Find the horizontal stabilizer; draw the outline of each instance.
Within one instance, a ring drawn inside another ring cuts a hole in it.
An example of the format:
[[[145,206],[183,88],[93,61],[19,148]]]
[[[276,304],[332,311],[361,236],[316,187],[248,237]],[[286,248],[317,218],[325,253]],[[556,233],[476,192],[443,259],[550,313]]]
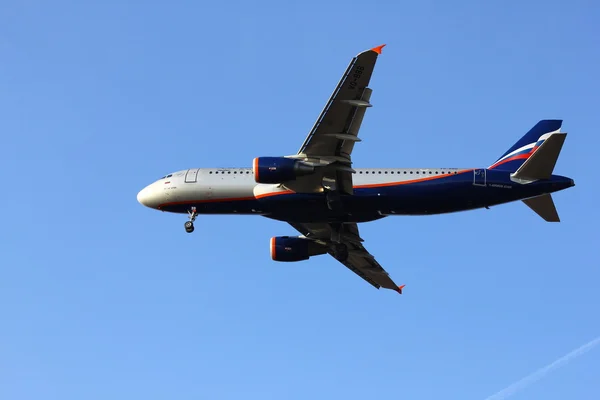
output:
[[[543,195],[523,200],[524,203],[541,217],[545,220],[549,222],[560,222],[558,214],[552,198],[550,194],[545,194]]]
[[[527,180],[550,179],[567,134],[568,133],[552,133],[540,146],[517,170],[512,176],[513,178]]]

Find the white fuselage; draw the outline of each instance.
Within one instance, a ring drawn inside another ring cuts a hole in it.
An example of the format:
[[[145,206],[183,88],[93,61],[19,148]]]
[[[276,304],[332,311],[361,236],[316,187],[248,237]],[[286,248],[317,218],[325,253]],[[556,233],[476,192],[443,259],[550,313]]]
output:
[[[287,190],[275,184],[257,184],[254,179],[252,168],[193,168],[172,173],[147,186],[138,195],[138,201],[149,207],[156,208],[163,204],[168,204],[193,201],[210,201],[247,199],[273,192]],[[377,185],[418,181],[426,180],[458,173],[461,169],[455,168],[428,168],[413,169],[391,168],[362,168],[357,170],[353,175],[353,186],[357,188]]]

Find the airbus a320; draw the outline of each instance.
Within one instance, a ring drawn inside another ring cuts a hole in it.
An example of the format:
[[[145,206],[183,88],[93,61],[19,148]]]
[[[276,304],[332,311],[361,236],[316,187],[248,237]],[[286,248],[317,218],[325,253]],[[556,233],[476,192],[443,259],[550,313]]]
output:
[[[357,225],[391,216],[440,214],[483,208],[520,200],[546,221],[558,223],[559,219],[551,194],[575,186],[571,178],[552,174],[567,134],[561,131],[562,120],[541,120],[487,168],[355,168],[351,155],[355,146],[361,140],[358,135],[366,111],[371,105],[372,89],[368,87],[375,65],[384,45],[360,53],[353,58],[302,145],[296,154],[281,156],[261,156],[253,159],[252,166],[245,168],[191,168],[167,174],[140,191],[136,198],[142,205],[165,212],[187,214],[185,232],[194,232],[194,222],[200,214],[258,215],[288,223],[298,232],[299,236],[279,236],[270,238],[270,255],[274,261],[291,262],[306,260],[313,256],[329,254],[373,287],[390,289],[402,293],[404,285],[398,286],[366,247]]]

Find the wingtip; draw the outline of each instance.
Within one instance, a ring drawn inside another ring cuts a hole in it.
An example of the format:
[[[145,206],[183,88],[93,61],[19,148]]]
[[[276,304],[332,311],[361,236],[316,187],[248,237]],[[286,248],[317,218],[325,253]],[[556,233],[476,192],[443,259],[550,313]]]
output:
[[[371,50],[375,52],[379,55],[382,53],[382,48],[386,46],[386,44],[382,44],[382,45],[372,48]]]
[[[403,288],[407,285],[403,285],[399,286],[397,290],[399,294],[403,294],[402,293]]]

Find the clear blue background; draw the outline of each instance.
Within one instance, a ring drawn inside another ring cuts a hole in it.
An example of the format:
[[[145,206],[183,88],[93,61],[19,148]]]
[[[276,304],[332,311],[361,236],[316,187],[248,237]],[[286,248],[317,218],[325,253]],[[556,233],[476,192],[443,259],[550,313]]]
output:
[[[598,170],[600,85],[599,8],[597,1],[455,2],[439,1],[213,2],[23,1],[0,4],[0,123],[3,181],[0,199],[0,399],[362,399],[374,396],[437,399],[483,399],[600,335]],[[555,171],[574,178],[578,186],[554,196],[563,223],[549,225],[521,203],[444,216],[390,218],[360,226],[368,248],[398,283],[407,283],[404,296],[371,287],[328,256],[288,265],[269,260],[269,237],[296,233],[288,224],[250,216],[201,217],[192,236],[183,232],[184,217],[149,210],[136,202],[137,191],[164,174],[191,167],[249,166],[255,156],[292,154],[297,151],[352,55],[387,42],[371,82],[373,108],[368,111],[353,157],[357,167],[487,167],[541,118],[563,118],[568,137]],[[514,399],[598,399],[600,395],[600,349],[596,349],[517,394]]]

